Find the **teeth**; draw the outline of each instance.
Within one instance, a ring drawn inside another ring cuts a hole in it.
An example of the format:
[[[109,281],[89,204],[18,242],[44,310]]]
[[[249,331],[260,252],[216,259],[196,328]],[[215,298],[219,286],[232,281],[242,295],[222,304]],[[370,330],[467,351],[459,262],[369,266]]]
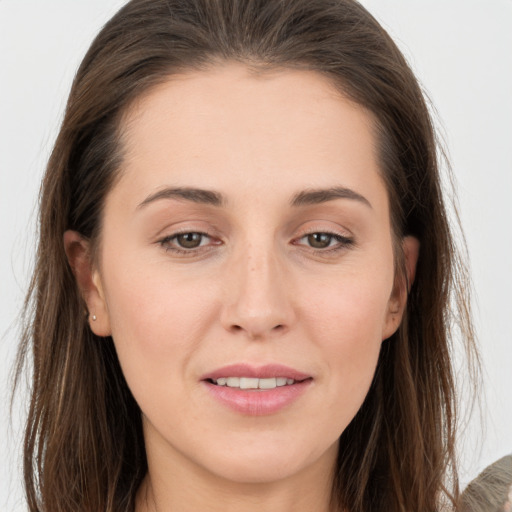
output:
[[[240,389],[258,389],[259,378],[247,378],[243,377],[241,378],[240,379]]]
[[[277,379],[275,378],[268,378],[266,379],[259,379],[259,383],[258,385],[259,389],[273,389],[277,387]]]
[[[245,377],[228,377],[224,378],[219,378],[212,381],[220,386],[225,386],[233,388],[246,389],[263,389],[261,390],[273,389],[287,385],[291,385],[295,383],[295,380],[283,377],[267,378],[262,379]]]

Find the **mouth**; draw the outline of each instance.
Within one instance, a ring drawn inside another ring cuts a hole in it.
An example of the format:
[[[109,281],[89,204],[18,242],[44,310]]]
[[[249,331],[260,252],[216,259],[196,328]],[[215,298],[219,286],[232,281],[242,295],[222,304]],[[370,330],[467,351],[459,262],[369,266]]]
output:
[[[312,378],[297,380],[291,378],[283,377],[260,378],[248,377],[221,377],[217,379],[206,379],[206,381],[214,385],[243,390],[271,390],[279,387],[290,386]]]
[[[258,367],[245,364],[237,364],[224,367],[202,377],[201,381],[211,396],[220,404],[239,414],[251,416],[258,416],[275,414],[290,407],[307,391],[314,380],[312,376],[285,366],[272,364]]]

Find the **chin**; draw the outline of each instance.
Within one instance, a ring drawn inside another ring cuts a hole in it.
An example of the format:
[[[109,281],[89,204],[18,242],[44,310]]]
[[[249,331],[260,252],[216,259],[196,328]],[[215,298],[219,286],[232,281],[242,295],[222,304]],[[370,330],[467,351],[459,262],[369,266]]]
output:
[[[256,457],[249,462],[245,459],[241,457],[234,457],[233,460],[227,460],[224,464],[215,466],[215,473],[221,478],[239,484],[267,484],[284,480],[293,476],[301,472],[307,465],[305,461],[290,460],[288,457]]]
[[[217,454],[209,452],[216,460],[211,459],[207,461],[210,471],[214,472],[218,477],[240,484],[266,484],[287,479],[312,469],[323,457],[332,457],[334,463],[337,453],[337,444],[326,448],[322,446],[309,447],[303,443],[293,443],[279,440],[273,443],[246,443],[243,447],[233,444],[228,450]]]

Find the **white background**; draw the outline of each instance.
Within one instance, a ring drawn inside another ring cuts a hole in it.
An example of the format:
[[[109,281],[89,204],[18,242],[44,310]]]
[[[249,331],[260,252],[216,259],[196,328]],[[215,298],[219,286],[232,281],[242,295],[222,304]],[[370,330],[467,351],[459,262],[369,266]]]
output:
[[[486,429],[482,435],[477,416],[462,438],[461,457],[463,465],[462,479],[466,483],[490,462],[512,451],[512,200],[512,0],[366,0],[362,3],[381,21],[403,50],[437,108],[442,133],[448,145],[457,184],[461,216],[470,254],[475,294],[475,317],[484,367],[485,395],[483,410]],[[20,424],[26,401],[22,395],[10,423],[8,419],[9,374],[17,341],[16,323],[30,271],[34,245],[35,205],[40,179],[55,137],[73,75],[90,42],[101,26],[124,2],[120,0],[0,0],[0,437],[0,510],[23,510],[19,458],[21,433]]]

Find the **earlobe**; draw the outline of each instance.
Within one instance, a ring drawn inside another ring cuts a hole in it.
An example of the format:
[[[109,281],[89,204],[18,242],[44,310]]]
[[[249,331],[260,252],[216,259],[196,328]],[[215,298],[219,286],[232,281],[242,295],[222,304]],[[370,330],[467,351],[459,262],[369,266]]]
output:
[[[402,241],[402,252],[404,260],[403,270],[404,274],[395,276],[395,284],[390,298],[388,304],[382,337],[383,341],[395,333],[401,323],[407,303],[407,298],[416,276],[416,269],[419,256],[420,246],[419,240],[415,237],[411,236],[405,236]]]
[[[68,261],[76,280],[79,289],[86,303],[89,315],[88,316],[89,324],[92,331],[97,335],[102,337],[111,335],[109,316],[100,274],[98,270],[94,268],[91,255],[89,242],[85,239],[76,231],[69,230],[64,233],[63,241],[65,250]]]

